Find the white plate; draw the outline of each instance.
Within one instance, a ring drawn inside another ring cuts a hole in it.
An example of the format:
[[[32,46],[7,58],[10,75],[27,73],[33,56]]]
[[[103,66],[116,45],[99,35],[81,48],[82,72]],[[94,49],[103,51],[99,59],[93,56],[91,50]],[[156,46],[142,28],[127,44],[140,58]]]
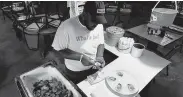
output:
[[[110,74],[109,77],[106,78],[105,81],[107,88],[113,93],[119,96],[126,97],[131,97],[135,96],[138,92],[139,88],[138,90],[138,85],[136,79],[134,79],[134,77],[130,74],[127,72],[120,70],[119,71],[115,71]],[[122,86],[122,88],[118,91],[116,90],[116,86],[120,83]],[[129,83],[131,85],[133,85],[134,89],[135,90],[130,90],[128,87]],[[117,80],[112,81],[111,79],[110,81],[110,77],[112,77],[116,79]],[[122,75],[123,76],[119,76],[118,73],[121,73]]]

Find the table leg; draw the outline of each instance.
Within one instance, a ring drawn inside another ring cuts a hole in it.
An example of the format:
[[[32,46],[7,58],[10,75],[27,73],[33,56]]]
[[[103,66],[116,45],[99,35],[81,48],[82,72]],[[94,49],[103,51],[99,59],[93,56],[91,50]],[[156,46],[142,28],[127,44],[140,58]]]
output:
[[[165,55],[164,56],[165,59],[169,60],[174,54],[178,52],[179,48],[180,50],[182,45],[178,44],[180,45],[175,45],[174,48],[173,48]]]
[[[3,13],[3,18],[5,21],[5,12],[3,10],[2,15]]]
[[[168,64],[166,68],[167,76],[169,75],[168,71],[169,67]]]
[[[182,53],[183,43],[183,38],[180,45],[180,53]]]

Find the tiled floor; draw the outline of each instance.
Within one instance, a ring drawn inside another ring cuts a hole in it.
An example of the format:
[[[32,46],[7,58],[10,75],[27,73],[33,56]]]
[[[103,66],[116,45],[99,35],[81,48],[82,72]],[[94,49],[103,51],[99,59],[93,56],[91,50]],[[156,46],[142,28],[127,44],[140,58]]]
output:
[[[29,51],[25,44],[17,39],[14,31],[12,28],[12,23],[9,19],[3,20],[2,19],[2,14],[0,13],[0,55],[0,97],[20,97],[19,92],[18,94],[17,88],[14,81],[14,77],[20,74],[38,66],[45,62],[45,60],[41,59],[38,51]],[[183,53],[177,53],[170,59],[174,62],[178,62],[182,60],[183,60]],[[138,25],[139,20],[140,22],[139,18],[135,18],[130,21],[133,25],[133,26]],[[160,51],[164,52],[164,53],[170,49],[159,47]],[[145,43],[147,43],[143,40],[140,40]],[[170,96],[168,97],[172,97],[174,96]],[[170,47],[171,49],[171,46]]]

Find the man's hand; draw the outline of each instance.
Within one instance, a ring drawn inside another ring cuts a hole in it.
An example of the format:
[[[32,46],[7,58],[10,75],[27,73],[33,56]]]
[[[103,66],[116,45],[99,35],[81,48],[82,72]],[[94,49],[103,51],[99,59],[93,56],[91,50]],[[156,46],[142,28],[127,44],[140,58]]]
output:
[[[85,66],[91,66],[95,64],[95,61],[94,60],[90,58],[85,55],[84,54],[81,60],[81,63]]]
[[[101,66],[103,68],[105,65],[105,61],[103,57],[96,57],[96,58],[95,62],[99,62],[101,64],[100,68]]]

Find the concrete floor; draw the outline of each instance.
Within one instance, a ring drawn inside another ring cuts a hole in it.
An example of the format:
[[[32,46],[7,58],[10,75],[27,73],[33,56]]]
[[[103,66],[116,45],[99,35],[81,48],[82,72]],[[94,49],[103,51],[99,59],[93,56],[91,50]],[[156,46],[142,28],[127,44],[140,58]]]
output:
[[[12,28],[12,22],[8,19],[6,18],[5,22],[2,17],[2,15],[0,12],[0,97],[21,97],[18,90],[15,84],[14,79],[16,76],[28,71],[44,63],[46,61],[42,59],[41,58],[39,52],[40,51],[33,51],[29,50],[25,44],[17,39],[14,31]],[[148,95],[155,94],[158,94],[153,97],[158,97],[156,96],[159,94],[159,95],[163,94],[167,92],[166,90],[160,93],[158,93],[157,92],[159,88],[160,87],[161,87],[158,82],[154,85],[153,90],[155,89],[156,91],[150,91]],[[171,61],[176,62],[180,62],[183,58],[183,53],[176,53],[171,59]],[[164,53],[166,53],[172,46],[167,47],[169,48],[163,48],[159,47],[159,50]],[[131,22],[134,24],[138,22],[139,20],[139,18],[134,18]],[[141,41],[145,43],[147,42],[143,40],[142,40]],[[166,97],[175,97],[174,96],[170,96],[166,96]],[[165,97],[165,96],[158,96],[159,97]],[[150,88],[151,90],[153,89],[152,88]]]
[[[42,64],[43,60],[40,59],[40,55],[38,51],[32,51],[28,50],[28,49],[24,43],[19,41],[16,37],[14,30],[12,28],[12,23],[7,17],[5,21],[3,20],[2,19],[2,14],[0,14],[0,97],[20,97],[20,96],[14,81],[15,76],[20,75],[20,74],[36,67]]]

